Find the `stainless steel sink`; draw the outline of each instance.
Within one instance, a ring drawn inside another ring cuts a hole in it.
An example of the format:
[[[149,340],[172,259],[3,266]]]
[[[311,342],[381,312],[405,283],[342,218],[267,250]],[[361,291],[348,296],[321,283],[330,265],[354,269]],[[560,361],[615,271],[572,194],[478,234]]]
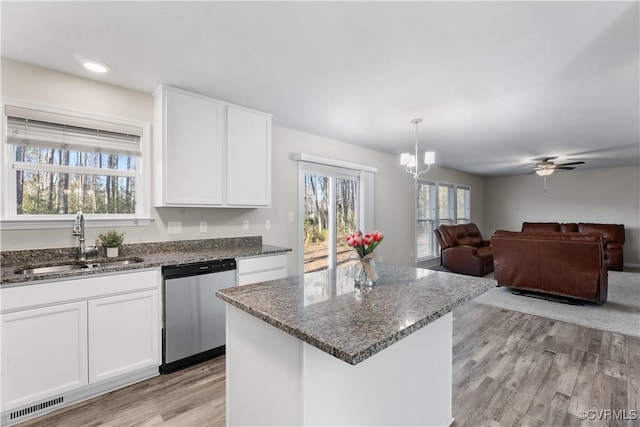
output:
[[[141,262],[143,260],[139,258],[127,258],[129,259],[113,260],[97,260],[81,262],[73,262],[65,264],[50,265],[32,266],[25,268],[16,269],[15,274],[33,275],[72,272],[78,270],[94,269],[111,267],[124,266]]]
[[[104,261],[89,263],[85,264],[89,268],[109,267],[118,266],[123,266],[138,263],[143,260],[135,258],[133,259],[118,260],[110,261]]]
[[[85,269],[89,267],[84,264],[67,264],[63,265],[47,266],[21,269],[16,270],[15,274],[33,275],[42,274],[46,274],[62,272],[69,272],[81,269]]]

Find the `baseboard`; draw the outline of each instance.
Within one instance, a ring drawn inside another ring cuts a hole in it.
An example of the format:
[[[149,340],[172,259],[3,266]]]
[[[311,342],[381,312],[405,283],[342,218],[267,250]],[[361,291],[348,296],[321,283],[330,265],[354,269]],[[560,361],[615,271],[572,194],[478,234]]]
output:
[[[623,267],[624,266],[626,268],[640,268],[640,264],[630,263],[624,263]]]

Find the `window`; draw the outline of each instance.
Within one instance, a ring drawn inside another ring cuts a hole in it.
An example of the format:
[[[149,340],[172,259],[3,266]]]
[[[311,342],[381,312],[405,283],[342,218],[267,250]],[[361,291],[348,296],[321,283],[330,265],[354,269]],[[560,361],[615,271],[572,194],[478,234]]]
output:
[[[470,187],[466,186],[419,180],[417,184],[416,195],[416,257],[419,262],[439,257],[438,245],[434,233],[434,229],[441,224],[460,224],[470,222]]]
[[[57,112],[36,110],[7,104],[5,108],[6,130],[3,165],[8,172],[3,175],[3,189],[6,193],[2,215],[3,220],[51,220],[68,218],[81,209],[88,219],[133,219],[141,217],[143,212],[142,140],[143,128],[123,123],[111,122]]]

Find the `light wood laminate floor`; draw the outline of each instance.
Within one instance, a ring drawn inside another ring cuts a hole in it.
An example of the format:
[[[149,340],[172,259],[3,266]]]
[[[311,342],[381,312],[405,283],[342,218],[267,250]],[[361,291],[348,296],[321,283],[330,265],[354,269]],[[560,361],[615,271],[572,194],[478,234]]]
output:
[[[471,302],[454,311],[453,386],[453,404],[454,426],[614,426],[639,427],[639,420],[581,420],[577,415],[579,411],[598,410],[627,411],[608,418],[633,418],[631,410],[640,409],[640,338],[627,336],[478,304]],[[225,419],[225,391],[224,357],[171,374],[161,376],[58,411],[22,425],[30,426],[223,426]]]

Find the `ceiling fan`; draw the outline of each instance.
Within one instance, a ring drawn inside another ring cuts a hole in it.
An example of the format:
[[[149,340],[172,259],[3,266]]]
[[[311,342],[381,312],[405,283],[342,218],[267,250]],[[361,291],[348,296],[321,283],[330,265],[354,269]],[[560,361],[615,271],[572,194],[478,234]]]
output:
[[[578,161],[566,163],[556,163],[552,161],[555,157],[544,158],[535,165],[534,170],[537,175],[542,176],[548,176],[552,174],[556,169],[567,170],[571,170],[575,169],[575,165],[584,164],[586,163],[583,161]]]

